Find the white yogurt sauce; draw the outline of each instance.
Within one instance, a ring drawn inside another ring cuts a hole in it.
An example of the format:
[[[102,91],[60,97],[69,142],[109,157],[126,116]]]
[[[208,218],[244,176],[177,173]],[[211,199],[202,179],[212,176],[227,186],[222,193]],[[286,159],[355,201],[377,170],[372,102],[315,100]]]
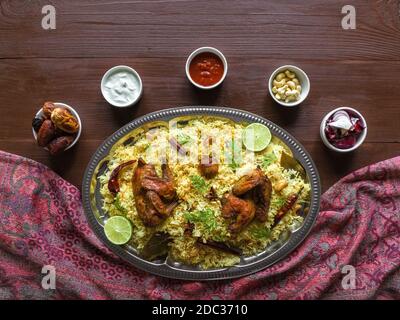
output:
[[[140,85],[139,81],[135,75],[127,71],[120,71],[114,73],[107,77],[104,86],[106,95],[109,100],[118,105],[125,105],[134,102],[137,98],[140,92]]]

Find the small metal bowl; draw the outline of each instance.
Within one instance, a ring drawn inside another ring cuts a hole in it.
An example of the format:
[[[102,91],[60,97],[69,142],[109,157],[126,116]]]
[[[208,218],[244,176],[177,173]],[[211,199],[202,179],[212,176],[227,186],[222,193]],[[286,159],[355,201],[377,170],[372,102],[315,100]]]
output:
[[[82,123],[78,113],[75,110],[75,109],[68,105],[64,103],[58,102],[54,102],[56,103],[52,103],[57,107],[64,108],[71,112],[71,113],[78,122],[79,126],[78,133],[77,131],[74,141],[63,151],[65,151],[72,148],[78,141],[81,135],[82,129]],[[43,118],[43,112],[41,107],[40,109],[36,114],[35,118]],[[37,134],[33,127],[32,128],[32,132],[35,139],[37,142]],[[46,146],[44,149],[48,150]]]

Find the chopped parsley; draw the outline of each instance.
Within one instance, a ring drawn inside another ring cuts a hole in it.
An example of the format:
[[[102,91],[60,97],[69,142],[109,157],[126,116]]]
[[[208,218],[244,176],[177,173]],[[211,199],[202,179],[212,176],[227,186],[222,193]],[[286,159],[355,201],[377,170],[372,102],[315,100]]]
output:
[[[221,242],[226,241],[226,236],[220,235],[213,235],[211,239],[214,241]]]
[[[149,148],[151,144],[150,143],[145,143],[147,144],[144,144],[143,148],[145,152],[148,148],[149,150]]]
[[[240,167],[240,164],[237,163],[233,160],[229,165],[229,167],[235,171],[236,169]]]
[[[188,135],[183,133],[179,133],[177,136],[177,140],[180,145],[184,145],[190,142],[193,139]]]
[[[209,189],[209,184],[200,176],[197,175],[193,175],[189,177],[194,188],[202,194],[204,195]]]
[[[215,214],[213,210],[209,208],[206,208],[206,209],[194,211],[195,212],[188,212],[184,214],[185,219],[190,223],[199,224],[206,230],[208,231],[212,231],[216,229],[218,225],[216,220],[215,218]]]
[[[114,203],[113,203],[116,209],[120,211],[120,212],[125,214],[127,213],[127,209],[123,207],[120,201],[119,194],[115,197]]]
[[[271,153],[264,155],[261,160],[261,165],[263,169],[267,169],[267,167],[271,165],[271,164],[277,160],[277,158],[274,153]]]
[[[264,226],[253,226],[250,230],[251,235],[258,239],[267,239],[270,235],[270,230],[268,229]]]
[[[277,207],[280,208],[286,203],[286,198],[281,197],[277,197],[272,200],[272,204]]]
[[[227,144],[227,147],[228,151],[226,155],[226,159],[229,167],[234,171],[241,166],[242,159],[241,156],[241,151],[237,144],[232,140],[231,142]]]

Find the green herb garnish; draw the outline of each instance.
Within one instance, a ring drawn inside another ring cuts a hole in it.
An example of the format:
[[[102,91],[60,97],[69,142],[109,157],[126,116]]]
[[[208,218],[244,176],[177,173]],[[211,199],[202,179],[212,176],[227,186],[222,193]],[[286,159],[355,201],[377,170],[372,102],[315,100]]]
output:
[[[143,148],[145,151],[149,148],[151,144],[150,143],[146,143],[143,147]]]
[[[213,235],[211,239],[215,241],[220,242],[226,241],[226,236],[218,235]]]
[[[251,235],[258,239],[265,239],[269,237],[270,235],[270,230],[268,229],[264,226],[258,226],[260,227],[255,226],[253,227],[252,227],[250,231]]]
[[[193,139],[188,135],[183,133],[179,133],[177,136],[177,140],[180,145],[183,145],[191,141]]]
[[[206,208],[206,209],[194,211],[195,212],[188,212],[184,214],[185,219],[189,222],[191,223],[200,224],[208,231],[212,231],[216,229],[217,227],[217,222],[215,218],[215,214],[214,211],[209,208]]]
[[[272,205],[273,205],[279,208],[283,206],[286,202],[286,198],[281,197],[277,197],[277,198],[272,199]]]
[[[242,159],[241,157],[241,153],[240,146],[239,148],[233,139],[231,142],[227,144],[227,147],[230,152],[227,153],[226,156],[228,164],[229,167],[235,171],[235,170],[241,166]]]
[[[274,162],[278,159],[277,158],[274,153],[271,153],[264,155],[261,160],[261,165],[265,170],[269,166]]]
[[[120,212],[125,214],[127,213],[127,209],[123,207],[120,201],[119,194],[115,197],[114,203],[113,203],[116,209],[120,211]]]
[[[204,195],[209,189],[209,184],[207,184],[205,180],[200,176],[196,175],[193,175],[189,177],[194,188],[202,194]]]
[[[234,160],[228,165],[231,169],[235,170],[240,167],[240,164],[236,163]]]

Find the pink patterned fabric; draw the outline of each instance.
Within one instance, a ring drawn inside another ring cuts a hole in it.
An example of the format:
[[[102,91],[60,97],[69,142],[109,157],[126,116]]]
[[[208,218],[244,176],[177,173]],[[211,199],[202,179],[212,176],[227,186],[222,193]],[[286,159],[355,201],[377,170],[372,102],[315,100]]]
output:
[[[342,179],[324,194],[321,211],[312,231],[304,242],[286,259],[256,274],[235,280],[207,282],[189,282],[164,279],[136,269],[126,264],[106,249],[89,229],[85,219],[78,190],[41,164],[18,156],[0,152],[0,299],[318,299],[400,299],[400,156],[359,170]],[[56,290],[45,290],[41,288],[42,265],[53,265],[56,270]],[[344,265],[353,265],[356,272],[356,289],[343,290],[341,283],[344,276],[341,271]]]

